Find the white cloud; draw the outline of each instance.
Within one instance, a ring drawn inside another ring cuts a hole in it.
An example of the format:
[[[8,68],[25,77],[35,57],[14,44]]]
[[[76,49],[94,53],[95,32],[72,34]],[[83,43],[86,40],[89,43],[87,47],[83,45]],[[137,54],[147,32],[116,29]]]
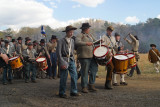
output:
[[[53,2],[49,2],[52,8],[57,8],[57,5]]]
[[[78,8],[82,6],[79,4],[77,5],[73,5],[72,8]]]
[[[160,19],[160,15],[159,15],[156,17]]]
[[[128,16],[125,20],[126,22],[130,24],[134,24],[139,23],[140,20],[135,16]]]
[[[97,5],[101,4],[106,0],[71,0],[77,2],[86,6],[91,7],[97,7]]]
[[[54,27],[58,27],[63,26],[64,23],[57,20],[53,17],[53,10],[49,8],[43,4],[38,2],[34,0],[0,0],[0,26],[3,26],[5,28],[10,27],[14,29],[17,29],[21,27],[27,26],[31,27],[35,27],[39,26],[43,24],[44,25],[49,25],[54,28]],[[5,11],[2,11],[3,10]]]
[[[48,25],[53,28],[64,27],[68,25],[72,24],[79,21],[84,22],[84,21],[90,19],[88,18],[82,18],[75,20],[70,20],[66,22],[63,22],[55,19],[53,15],[53,9],[49,8],[42,3],[40,3],[35,0],[0,0],[0,30],[2,30],[4,28],[11,28],[15,30],[17,30],[21,28],[22,27],[38,27],[42,25]],[[3,10],[5,11],[2,11]]]

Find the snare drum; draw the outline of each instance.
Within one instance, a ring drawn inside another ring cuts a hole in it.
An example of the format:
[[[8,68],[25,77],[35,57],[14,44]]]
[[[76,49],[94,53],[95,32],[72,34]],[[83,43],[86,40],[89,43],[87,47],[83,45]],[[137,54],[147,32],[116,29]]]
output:
[[[113,61],[115,73],[120,74],[126,74],[127,73],[128,65],[128,57],[124,55],[115,55]]]
[[[128,63],[128,68],[132,68],[136,66],[136,59],[134,54],[132,53],[128,53],[127,56],[129,60]]]
[[[37,64],[38,62],[38,67],[42,70],[46,70],[48,68],[47,61],[45,57],[40,57],[36,59]]]
[[[109,64],[112,60],[112,57],[108,48],[106,47],[108,46],[103,45],[102,46],[98,46],[94,49],[93,53],[96,60],[99,65],[105,66]]]
[[[21,60],[19,56],[15,56],[17,57],[13,57],[9,59],[9,64],[10,64],[12,69],[15,70],[13,69],[18,69],[22,67],[23,65]]]

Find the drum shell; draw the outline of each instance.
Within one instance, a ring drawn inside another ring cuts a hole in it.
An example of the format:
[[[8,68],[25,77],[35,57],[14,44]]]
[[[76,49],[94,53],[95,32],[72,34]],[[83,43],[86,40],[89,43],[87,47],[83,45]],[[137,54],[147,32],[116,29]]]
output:
[[[47,61],[45,57],[41,57],[37,58],[36,61],[38,64],[39,69],[44,70],[46,70],[48,67]],[[40,58],[45,58],[45,60],[43,61],[39,61],[41,62],[37,61],[38,58],[39,59]]]
[[[9,60],[9,63],[12,69],[15,70],[13,69],[18,69],[24,66],[23,65],[23,64],[20,58],[21,57],[18,57],[12,60]],[[13,57],[9,59],[15,58]]]
[[[135,54],[133,57],[129,58],[128,63],[128,68],[132,68],[136,66],[136,61]]]
[[[115,73],[120,74],[126,74],[127,73],[128,65],[128,59],[124,60],[119,60],[115,58],[113,58],[114,70]]]

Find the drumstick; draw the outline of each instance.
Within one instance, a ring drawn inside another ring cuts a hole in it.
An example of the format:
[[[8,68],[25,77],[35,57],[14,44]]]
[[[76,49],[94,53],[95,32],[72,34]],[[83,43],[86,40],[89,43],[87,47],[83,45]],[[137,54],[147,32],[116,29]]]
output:
[[[129,33],[128,35],[123,38],[125,39],[131,34]]]
[[[101,35],[100,38],[100,48],[102,43],[101,42]]]

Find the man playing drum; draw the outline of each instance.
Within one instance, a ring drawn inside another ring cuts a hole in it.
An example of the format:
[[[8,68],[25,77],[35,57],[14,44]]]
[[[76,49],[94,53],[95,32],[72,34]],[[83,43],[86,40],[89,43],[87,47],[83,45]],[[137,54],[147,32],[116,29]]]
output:
[[[133,54],[135,54],[136,60],[137,62],[135,67],[131,68],[130,73],[129,72],[128,76],[132,77],[134,72],[134,70],[136,70],[138,75],[142,74],[141,73],[141,72],[138,66],[138,61],[140,58],[139,54],[138,53],[139,44],[139,40],[137,36],[133,36],[132,34],[129,34],[129,36],[131,40],[131,41],[127,39],[127,37],[123,39],[125,40],[131,45]]]
[[[12,70],[10,65],[9,64],[5,64],[7,65],[3,67],[4,71],[3,72],[3,85],[7,85],[7,73],[8,75],[8,80],[11,85],[12,83],[12,77],[13,79],[12,74]],[[2,47],[1,52],[1,53],[6,54],[9,58],[13,57],[16,53],[14,47],[10,47],[12,46],[8,43],[11,43],[7,40],[5,40],[5,45]]]
[[[77,54],[79,60],[81,65],[81,71],[80,69],[81,75],[81,82],[82,92],[84,93],[88,93],[88,87],[87,89],[88,85],[89,85],[89,91],[97,91],[97,88],[96,90],[94,83],[95,85],[96,74],[98,70],[98,65],[96,61],[93,57],[93,54],[94,46],[93,42],[96,41],[93,36],[93,35],[90,34],[90,27],[92,27],[88,24],[90,23],[83,23],[81,28],[79,29],[82,29],[81,35],[80,33],[76,38]],[[89,75],[89,83],[88,82],[88,73]]]
[[[64,32],[66,32],[66,36],[58,41],[58,43],[56,52],[58,57],[58,61],[60,68],[60,80],[59,93],[59,97],[62,98],[67,98],[67,96],[65,92],[66,90],[66,84],[68,75],[68,71],[69,71],[71,79],[71,84],[70,95],[73,96],[77,96],[81,95],[77,92],[77,73],[76,69],[74,55],[73,57],[74,51],[74,40],[72,38],[74,32],[77,28],[71,26],[67,26]]]
[[[52,70],[51,66],[51,62],[49,53],[47,48],[45,44],[45,40],[43,39],[40,40],[40,45],[38,45],[38,49],[37,53],[42,53],[40,57],[46,57],[48,66],[47,73],[47,74],[49,77],[50,80],[52,78],[51,75]],[[46,72],[42,70],[39,70],[38,72],[38,76],[43,79],[46,77],[46,73],[45,75]]]
[[[108,46],[109,50],[110,51],[112,56],[115,55],[118,48],[117,49],[115,37],[111,35],[113,30],[115,29],[111,26],[109,26],[108,28],[107,26],[106,35],[103,35],[102,38],[103,42],[104,40],[103,45],[104,45]],[[114,70],[114,66],[112,60],[106,67],[107,72],[105,85],[105,89],[111,90],[113,88],[111,86],[112,74]]]
[[[117,47],[118,45],[118,50],[117,54],[125,54],[124,50],[123,49],[124,47],[121,41],[120,40],[121,38],[119,34],[117,33],[115,33],[116,45]],[[125,74],[120,74],[120,85],[127,85],[127,84],[124,79]],[[117,76],[116,72],[114,72],[113,75],[113,86],[119,86],[117,82],[116,76]]]
[[[33,50],[33,45],[31,42],[27,44],[27,46],[28,44],[27,49],[24,50],[22,56],[23,54],[23,57],[25,61],[24,68],[25,66],[25,83],[28,83],[30,78],[30,71],[32,73],[31,77],[31,81],[34,83],[36,83],[36,74],[37,68],[36,67],[37,65],[35,59],[36,61],[36,56],[38,56],[37,52],[36,52],[34,48]]]
[[[151,48],[148,54],[148,58],[151,63],[153,63],[155,69],[158,74],[159,72],[159,64],[160,58],[160,54],[158,50],[157,48],[156,50],[156,45],[155,44],[151,44],[150,46]]]

